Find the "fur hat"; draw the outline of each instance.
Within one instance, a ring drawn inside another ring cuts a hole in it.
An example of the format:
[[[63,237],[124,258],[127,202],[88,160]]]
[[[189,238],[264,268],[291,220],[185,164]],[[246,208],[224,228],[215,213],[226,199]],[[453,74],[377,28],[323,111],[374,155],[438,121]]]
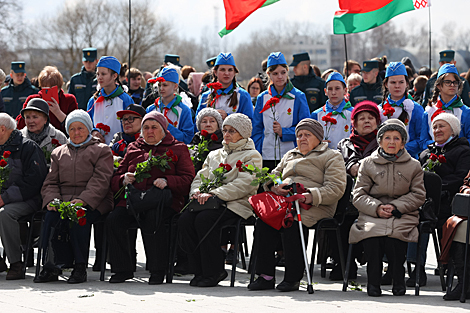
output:
[[[385,132],[390,131],[397,131],[401,134],[402,140],[403,143],[407,142],[408,135],[406,129],[406,127],[404,123],[398,119],[389,119],[386,121],[379,127],[377,135],[377,142],[380,143],[383,136]]]
[[[234,113],[229,115],[224,119],[223,126],[227,125],[231,126],[237,130],[243,138],[247,139],[251,137],[252,129],[252,122],[249,117],[244,114],[240,113]]]
[[[88,113],[83,110],[79,109],[76,109],[67,115],[66,121],[65,123],[67,134],[69,134],[69,129],[70,125],[74,122],[81,122],[88,130],[90,134],[93,129],[93,124],[91,119]]]
[[[448,113],[441,113],[434,117],[433,122],[432,120],[432,124],[433,126],[436,121],[441,120],[447,122],[450,126],[452,130],[452,135],[455,136],[459,136],[461,128],[461,126],[460,122],[458,118],[452,114]]]
[[[203,118],[206,117],[210,116],[215,118],[218,124],[219,129],[222,129],[223,121],[223,120],[219,112],[215,109],[206,107],[199,112],[196,118],[196,125],[198,130],[200,131],[201,129],[201,123]]]
[[[295,132],[296,136],[299,131],[303,129],[303,130],[307,130],[314,134],[320,142],[322,142],[324,137],[324,130],[321,124],[321,123],[314,119],[310,118],[305,118],[300,121],[297,125],[295,129]]]

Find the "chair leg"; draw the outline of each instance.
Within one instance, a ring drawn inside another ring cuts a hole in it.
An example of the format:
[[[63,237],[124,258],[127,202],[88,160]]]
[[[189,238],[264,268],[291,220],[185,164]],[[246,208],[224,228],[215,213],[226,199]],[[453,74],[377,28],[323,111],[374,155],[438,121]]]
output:
[[[461,304],[466,302],[466,300],[467,282],[467,275],[468,267],[467,269],[468,255],[468,249],[470,230],[470,223],[467,222],[466,239],[465,249],[464,266],[463,276],[462,293],[460,299]]]
[[[420,279],[421,263],[421,255],[420,251],[421,245],[420,239],[421,240],[422,229],[421,225],[423,224],[420,224],[418,228],[419,230],[419,234],[418,239],[416,256],[415,273],[415,296],[419,296],[420,288],[419,283]]]
[[[238,257],[239,247],[239,242],[241,223],[242,219],[240,218],[237,222],[236,226],[236,230],[234,248],[234,259],[232,262],[232,269],[231,276],[230,287],[234,287],[235,282],[236,268],[236,258]]]
[[[247,240],[246,229],[245,225],[241,225],[242,228],[241,229],[242,242],[244,246],[244,253],[245,257],[247,257],[249,256],[249,252]]]
[[[38,249],[36,265],[35,278],[39,276],[42,259],[42,249],[43,251],[42,243],[42,239],[40,236],[38,243]],[[42,234],[42,231],[44,219],[44,214],[41,219],[40,228],[40,234]]]
[[[105,222],[104,228],[102,242],[102,251],[100,269],[100,281],[104,281],[105,274],[106,268],[106,263],[108,250],[107,239],[107,229],[106,224]]]
[[[344,271],[343,280],[343,286],[342,291],[345,292],[347,291],[348,283],[349,271],[351,263],[352,258],[353,244],[349,244],[348,253],[347,258],[346,267]]]
[[[177,251],[178,234],[177,229],[177,216],[176,216],[174,217],[173,217],[170,223],[170,247],[168,272],[167,271],[166,283],[172,283],[172,281],[174,273],[174,269]]]
[[[432,229],[432,232],[431,232],[433,240],[436,257],[437,262],[439,271],[440,280],[442,291],[446,291],[446,285],[444,277],[444,272],[442,263],[439,261],[440,257],[440,252],[439,241],[437,237],[436,230],[437,229]]]
[[[29,229],[28,239],[27,242],[25,254],[25,259],[23,265],[22,272],[22,276],[23,280],[25,278],[27,263],[29,259],[30,253],[31,248],[32,250],[32,239],[34,227],[34,219],[36,214],[33,214],[33,215],[30,222]]]
[[[315,229],[314,238],[313,242],[311,260],[310,267],[309,272],[310,270],[310,275],[313,282],[314,266],[315,258],[317,243],[318,245],[318,233],[321,228],[317,223],[317,227]]]
[[[250,259],[250,265],[249,270],[251,271],[250,274],[250,283],[253,283],[256,271],[256,265],[258,250],[258,245],[256,231],[256,224],[255,226],[253,240],[252,251]]]
[[[340,262],[342,273],[345,273],[345,263],[343,249],[341,238],[341,232],[339,226],[336,229],[336,233],[337,241],[339,252]]]
[[[246,245],[246,236],[245,239],[243,238],[244,236],[243,234],[244,230],[244,226],[242,225],[241,224],[242,228],[240,231],[239,248],[239,250],[242,263],[242,268],[245,270],[247,270],[245,255],[245,251],[244,247],[245,243]]]

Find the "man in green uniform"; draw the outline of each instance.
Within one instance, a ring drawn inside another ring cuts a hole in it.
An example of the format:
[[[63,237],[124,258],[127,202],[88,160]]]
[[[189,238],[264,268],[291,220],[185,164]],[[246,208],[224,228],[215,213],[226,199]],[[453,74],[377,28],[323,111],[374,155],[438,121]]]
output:
[[[378,61],[375,60],[363,61],[363,67],[361,71],[363,79],[360,85],[356,87],[351,91],[350,96],[350,101],[352,106],[355,106],[356,104],[365,100],[369,100],[379,104],[382,102],[382,79],[378,76],[379,72],[379,66]]]
[[[25,62],[21,61],[11,62],[11,74],[10,72],[11,79],[9,85],[1,89],[1,95],[3,99],[5,110],[5,112],[14,118],[18,116],[22,108],[25,101],[29,95],[36,94],[38,93],[38,89],[32,85],[30,81],[26,76],[25,66]]]
[[[81,109],[86,110],[87,106],[89,100],[96,90],[97,83],[96,76],[96,66],[98,61],[96,48],[86,48],[82,50],[83,54],[82,63],[83,65],[80,73],[77,73],[71,77],[68,93],[73,94],[76,98],[78,104],[78,108]]]

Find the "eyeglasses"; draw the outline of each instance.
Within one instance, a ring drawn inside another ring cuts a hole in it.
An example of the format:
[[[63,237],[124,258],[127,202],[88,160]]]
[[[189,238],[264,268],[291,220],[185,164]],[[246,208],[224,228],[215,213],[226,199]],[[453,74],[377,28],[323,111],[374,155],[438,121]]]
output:
[[[140,118],[142,117],[129,117],[127,118],[122,118],[121,121],[122,124],[125,124],[126,122],[133,123],[135,119]]]
[[[454,81],[448,80],[444,80],[443,83],[446,87],[454,86],[458,86],[456,87],[460,86],[461,82],[456,80]]]
[[[224,129],[222,131],[223,134],[229,133],[230,136],[231,134],[231,136],[239,132],[233,129],[228,130]]]

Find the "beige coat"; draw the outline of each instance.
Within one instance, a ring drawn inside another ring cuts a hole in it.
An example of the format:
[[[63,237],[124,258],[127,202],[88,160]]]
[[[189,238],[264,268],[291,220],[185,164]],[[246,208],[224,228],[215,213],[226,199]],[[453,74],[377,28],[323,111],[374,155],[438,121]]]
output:
[[[364,159],[359,169],[356,183],[353,193],[353,204],[359,211],[358,222],[351,227],[349,242],[356,243],[366,238],[386,236],[408,242],[418,242],[418,232],[417,227],[419,220],[418,208],[424,203],[426,194],[424,183],[424,174],[419,162],[412,158],[407,151],[394,162],[388,161],[381,156],[376,150],[372,155]],[[376,210],[381,204],[393,204],[402,214],[401,218],[392,217],[387,219],[378,217]]]
[[[304,155],[299,152],[298,147],[287,152],[273,171],[276,175],[282,174],[283,183],[289,184],[294,182],[303,184],[313,196],[312,207],[308,210],[301,209],[301,214],[302,222],[305,226],[310,227],[316,224],[320,219],[333,217],[336,211],[337,201],[343,196],[346,186],[346,171],[342,155],[338,151],[329,149],[327,143],[321,143],[314,149]],[[271,183],[267,183],[264,187],[267,191],[267,186]]]
[[[228,144],[223,141],[223,148],[210,152],[203,165],[201,170],[197,173],[191,185],[191,189],[190,196],[197,192],[201,182],[201,174],[210,179],[214,178],[212,171],[219,167],[219,163],[230,164],[233,169],[225,175],[224,183],[221,187],[211,190],[210,193],[215,195],[227,202],[227,208],[243,218],[247,219],[254,214],[251,206],[248,201],[248,198],[256,193],[258,186],[251,186],[250,184],[256,177],[246,172],[239,172],[235,165],[239,160],[246,164],[251,164],[261,168],[262,166],[262,159],[261,155],[255,148],[254,142],[250,139],[242,139],[237,142]]]

